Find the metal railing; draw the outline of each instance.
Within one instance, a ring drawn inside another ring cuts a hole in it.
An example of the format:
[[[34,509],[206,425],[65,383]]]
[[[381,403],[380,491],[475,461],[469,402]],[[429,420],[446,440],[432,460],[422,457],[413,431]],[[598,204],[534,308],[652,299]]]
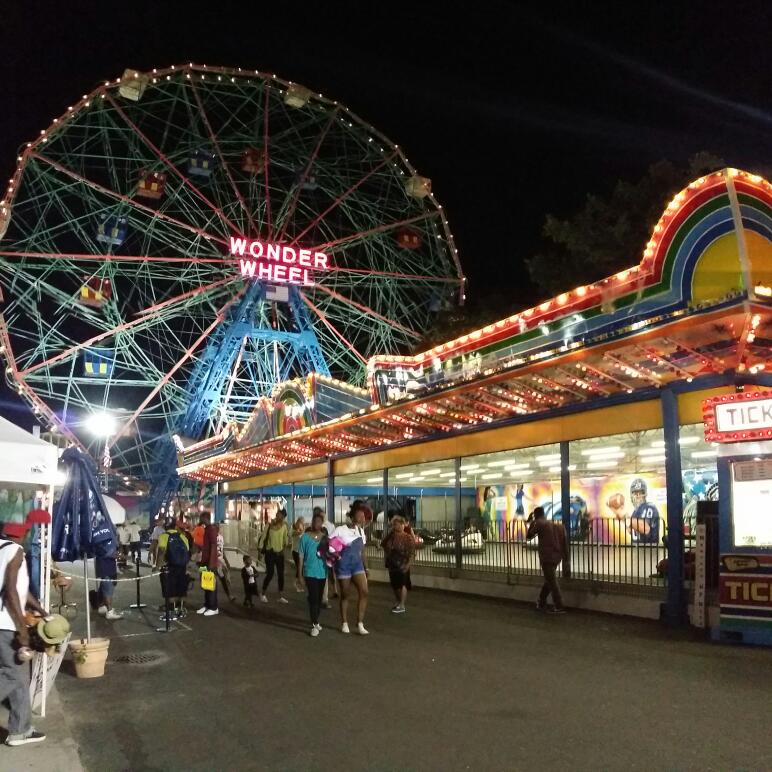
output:
[[[420,522],[414,529],[417,539],[417,547],[413,565],[417,568],[424,567],[449,571],[458,570],[506,576],[541,574],[537,540],[527,541],[522,521],[517,521],[511,526],[485,536],[476,526],[458,527],[451,521]],[[665,584],[662,562],[667,558],[666,540],[658,538],[650,543],[640,541],[630,517],[609,523],[589,524],[581,538],[574,536],[570,542],[570,568],[571,578],[636,586],[661,587]],[[221,525],[226,548],[256,555],[258,542],[264,526],[253,521],[227,521]],[[371,524],[366,527],[367,543],[366,552],[370,566],[381,566],[385,557],[379,544],[384,534]]]

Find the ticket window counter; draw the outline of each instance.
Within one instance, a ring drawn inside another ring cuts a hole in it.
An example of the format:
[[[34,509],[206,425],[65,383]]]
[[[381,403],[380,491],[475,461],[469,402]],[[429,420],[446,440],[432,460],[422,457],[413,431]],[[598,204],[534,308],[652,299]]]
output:
[[[718,631],[714,631],[714,636],[722,640],[749,644],[772,645],[772,442],[759,443],[747,443],[745,447],[727,446],[724,451],[731,454],[719,458],[719,484],[721,492],[719,503],[720,564],[719,585],[720,622]]]

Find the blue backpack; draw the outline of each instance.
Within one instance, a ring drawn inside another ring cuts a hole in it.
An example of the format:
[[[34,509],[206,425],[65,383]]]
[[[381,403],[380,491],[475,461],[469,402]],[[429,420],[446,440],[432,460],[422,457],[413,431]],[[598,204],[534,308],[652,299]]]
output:
[[[166,560],[169,565],[174,566],[186,566],[189,559],[189,552],[181,535],[178,531],[168,532],[168,540],[166,550]]]

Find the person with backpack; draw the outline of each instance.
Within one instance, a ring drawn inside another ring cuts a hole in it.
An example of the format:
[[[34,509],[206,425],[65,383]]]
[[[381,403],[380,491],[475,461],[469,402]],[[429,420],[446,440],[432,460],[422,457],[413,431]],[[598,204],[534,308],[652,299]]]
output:
[[[526,536],[528,540],[538,536],[538,550],[540,562],[545,581],[540,593],[536,606],[537,610],[558,614],[564,614],[565,610],[563,606],[562,598],[556,574],[557,569],[561,562],[568,560],[568,552],[566,532],[563,525],[547,519],[543,508],[538,505],[527,519],[528,527]],[[547,599],[551,593],[554,606],[547,606]]]
[[[284,586],[284,551],[290,543],[289,532],[285,521],[286,511],[282,509],[276,513],[275,518],[264,531],[260,541],[260,551],[265,555],[266,573],[262,587],[261,602],[268,603],[266,591],[276,572],[277,578],[280,603],[289,603],[283,594]]]
[[[164,532],[159,535],[157,551],[156,564],[161,570],[160,579],[163,597],[168,600],[171,605],[171,612],[174,618],[184,617],[186,613],[184,606],[184,601],[187,595],[188,583],[186,569],[190,554],[190,543],[187,535],[177,528],[174,518],[167,518],[164,525]]]

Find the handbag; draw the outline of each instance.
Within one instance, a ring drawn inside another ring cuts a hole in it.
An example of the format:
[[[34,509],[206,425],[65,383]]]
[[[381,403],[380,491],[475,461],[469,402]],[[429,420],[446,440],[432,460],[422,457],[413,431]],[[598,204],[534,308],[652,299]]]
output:
[[[202,590],[207,591],[214,591],[215,587],[215,575],[213,571],[207,570],[202,570],[201,573],[201,586]]]

